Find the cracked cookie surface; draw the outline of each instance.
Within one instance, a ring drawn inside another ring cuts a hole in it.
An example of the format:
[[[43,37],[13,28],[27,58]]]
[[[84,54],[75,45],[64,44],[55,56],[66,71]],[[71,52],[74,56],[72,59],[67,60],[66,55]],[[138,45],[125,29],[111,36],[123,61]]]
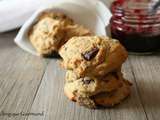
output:
[[[67,69],[74,70],[78,76],[83,77],[87,75],[98,76],[102,76],[116,69],[122,65],[122,64],[126,59],[128,54],[124,47],[116,40],[108,38],[108,37],[88,36],[84,36],[82,37],[74,37],[69,40],[66,44],[62,46],[59,52],[60,56],[63,58],[62,65],[65,69]]]

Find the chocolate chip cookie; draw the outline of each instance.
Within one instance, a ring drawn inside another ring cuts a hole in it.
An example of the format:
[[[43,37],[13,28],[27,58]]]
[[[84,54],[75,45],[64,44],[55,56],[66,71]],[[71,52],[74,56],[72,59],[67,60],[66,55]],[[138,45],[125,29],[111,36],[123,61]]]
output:
[[[66,43],[67,40],[74,36],[82,36],[89,35],[92,33],[88,29],[80,25],[74,23],[72,19],[61,13],[57,13],[53,12],[49,11],[51,12],[45,12],[40,15],[37,23],[34,25],[33,26],[29,32],[29,39],[34,47],[40,55],[45,56],[49,56],[58,51],[61,46]]]
[[[108,73],[120,67],[127,57],[127,52],[123,46],[116,40],[107,37],[89,36],[85,36],[81,37],[74,37],[70,39],[67,43],[60,48],[59,53],[62,58],[63,58],[62,65],[65,69],[67,69],[74,70],[77,75],[81,77],[88,76],[103,76]]]
[[[74,77],[76,76],[74,72],[72,71],[67,71],[66,76],[66,80],[65,89],[66,89],[72,93],[76,95],[83,96],[92,96],[98,94],[96,93],[105,92],[110,92],[118,88],[122,84],[119,79],[120,79],[117,73],[116,72],[114,73],[110,73],[105,76],[100,78],[90,77],[78,78]]]
[[[69,89],[65,89],[65,93],[68,98],[73,101],[74,101],[83,106],[85,106],[89,108],[92,108],[103,107],[101,106],[106,107],[112,107],[116,105],[117,104],[118,104],[128,96],[129,96],[131,92],[130,87],[131,84],[127,81],[126,83],[126,80],[120,80],[121,82],[121,86],[120,86],[116,89],[110,92],[102,92],[95,94],[97,95],[89,96],[85,96],[73,94]]]
[[[53,53],[54,51],[58,51],[56,50],[61,46],[59,46],[62,39],[63,39],[63,35],[64,33],[62,29],[61,28],[60,21],[55,20],[51,18],[46,17],[41,20],[35,25],[34,26],[32,30],[29,35],[29,38],[32,44],[39,54],[46,56],[44,55],[49,55]]]

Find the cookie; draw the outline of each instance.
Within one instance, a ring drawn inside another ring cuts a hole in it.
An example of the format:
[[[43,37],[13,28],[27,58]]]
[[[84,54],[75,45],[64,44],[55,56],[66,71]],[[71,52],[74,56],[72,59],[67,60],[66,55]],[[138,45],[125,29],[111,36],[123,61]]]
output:
[[[72,93],[77,95],[84,96],[84,97],[87,96],[92,96],[97,94],[101,92],[110,92],[118,88],[122,84],[120,80],[119,81],[119,76],[116,74],[118,73],[110,73],[105,76],[101,78],[90,77],[78,78],[74,77],[76,76],[74,72],[72,71],[67,71],[66,76],[66,80],[65,89],[66,89]],[[118,76],[118,78],[116,77]]]
[[[89,35],[92,33],[88,29],[80,25],[75,24],[72,19],[61,13],[57,13],[53,12],[49,11],[51,12],[45,12],[40,15],[38,21],[31,29],[28,34],[30,42],[40,55],[44,56],[48,56],[53,54],[54,52],[58,52],[59,48],[68,41],[68,39],[72,38],[74,36],[80,36]]]
[[[123,74],[121,73],[121,69],[119,68],[118,70],[108,74],[104,77],[101,77],[101,79],[93,78],[89,77],[81,78],[77,79],[77,75],[72,71],[67,71],[66,76],[66,83],[64,89],[65,95],[71,100],[76,102],[80,105],[85,106],[89,108],[97,108],[98,106],[111,107],[119,103],[120,102],[130,94],[130,89],[131,83],[123,78]]]
[[[108,37],[88,36],[84,36],[80,37],[74,37],[69,40],[65,45],[63,45],[59,51],[60,56],[63,58],[62,65],[65,69],[67,69],[74,70],[76,74],[80,77],[89,76],[103,76],[108,73],[115,70],[115,69],[119,68],[126,59],[127,57],[127,52],[123,46],[116,40],[108,38]]]
[[[38,52],[40,54],[45,56],[46,55],[50,55],[55,51],[57,51],[60,46],[59,46],[62,39],[63,39],[63,35],[65,34],[63,30],[61,28],[62,26],[60,25],[60,21],[55,20],[51,18],[46,17],[41,20],[35,25],[34,26],[32,30],[29,34],[29,39],[32,44],[34,47]]]
[[[69,99],[74,101],[78,103],[80,105],[90,108],[94,108],[103,107],[101,106],[106,107],[112,107],[121,102],[127,97],[129,96],[131,92],[130,87],[130,85],[128,81],[126,83],[126,80],[120,80],[122,84],[122,85],[115,90],[111,92],[102,92],[90,97],[86,96],[77,95],[77,96],[73,94],[67,89],[65,89],[65,94]]]

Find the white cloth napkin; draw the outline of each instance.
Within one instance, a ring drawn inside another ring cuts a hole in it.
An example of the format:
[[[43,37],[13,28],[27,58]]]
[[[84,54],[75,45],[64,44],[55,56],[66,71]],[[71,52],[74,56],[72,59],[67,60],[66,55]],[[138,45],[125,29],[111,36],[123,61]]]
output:
[[[3,32],[17,28],[24,24],[24,23],[39,7],[49,5],[55,3],[55,2],[64,1],[64,0],[0,0],[0,32]],[[110,5],[111,1],[114,1],[112,0],[100,0],[103,1],[106,5]],[[76,2],[83,2],[85,4],[86,1],[84,0],[73,0]],[[67,1],[69,0],[66,0]]]
[[[14,29],[21,26],[33,13],[34,11],[35,13],[35,10],[41,6],[47,5],[51,3],[58,1],[56,0],[4,0],[0,1],[0,17],[1,15],[0,20],[0,32],[3,32]],[[61,0],[57,0],[59,1]]]

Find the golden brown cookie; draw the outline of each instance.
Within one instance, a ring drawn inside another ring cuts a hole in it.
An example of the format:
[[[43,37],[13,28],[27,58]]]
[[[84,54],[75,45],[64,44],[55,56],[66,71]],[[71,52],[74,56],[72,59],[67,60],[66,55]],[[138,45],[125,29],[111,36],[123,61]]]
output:
[[[97,94],[93,96],[87,97],[89,96],[81,96],[73,94],[67,89],[65,87],[65,94],[70,100],[74,101],[83,106],[85,106],[89,108],[96,108],[100,106],[107,107],[112,107],[121,102],[127,97],[129,96],[131,92],[130,87],[130,85],[128,81],[126,82],[125,80],[121,80],[122,84],[120,87],[115,90],[111,92],[102,92]]]
[[[33,26],[29,32],[28,37],[29,35],[29,39],[34,47],[38,52],[40,55],[44,56],[48,56],[53,54],[53,53],[58,51],[60,47],[68,41],[68,39],[69,39],[74,36],[81,36],[90,35],[91,32],[86,28],[80,25],[75,24],[72,19],[61,13],[57,13],[53,12],[49,11],[51,12],[45,12],[40,15],[37,23],[34,25]]]
[[[119,68],[122,64],[127,58],[127,52],[123,46],[116,40],[108,38],[108,37],[88,36],[84,36],[82,37],[74,37],[69,40],[66,44],[62,46],[59,52],[59,53],[63,59],[62,64],[62,65],[65,69],[69,69],[74,70],[77,75],[81,77],[88,76],[103,76],[108,73],[115,70],[115,69]]]
[[[63,39],[63,35],[65,34],[64,32],[61,28],[62,26],[60,25],[60,21],[58,21],[47,17],[45,18],[44,18],[35,25],[34,26],[32,30],[29,35],[29,39],[34,47],[38,52],[39,54],[44,55],[49,55],[53,53],[54,51],[58,51],[56,50],[60,47],[59,45],[62,39]]]
[[[66,79],[65,88],[66,89],[72,93],[80,96],[92,96],[98,94],[96,93],[105,92],[110,92],[116,89],[120,86],[122,85],[121,80],[120,82],[119,77],[117,73],[116,72],[107,74],[107,75],[101,78],[90,77],[78,78],[74,77],[76,76],[74,72],[72,71],[67,71],[66,75]]]

